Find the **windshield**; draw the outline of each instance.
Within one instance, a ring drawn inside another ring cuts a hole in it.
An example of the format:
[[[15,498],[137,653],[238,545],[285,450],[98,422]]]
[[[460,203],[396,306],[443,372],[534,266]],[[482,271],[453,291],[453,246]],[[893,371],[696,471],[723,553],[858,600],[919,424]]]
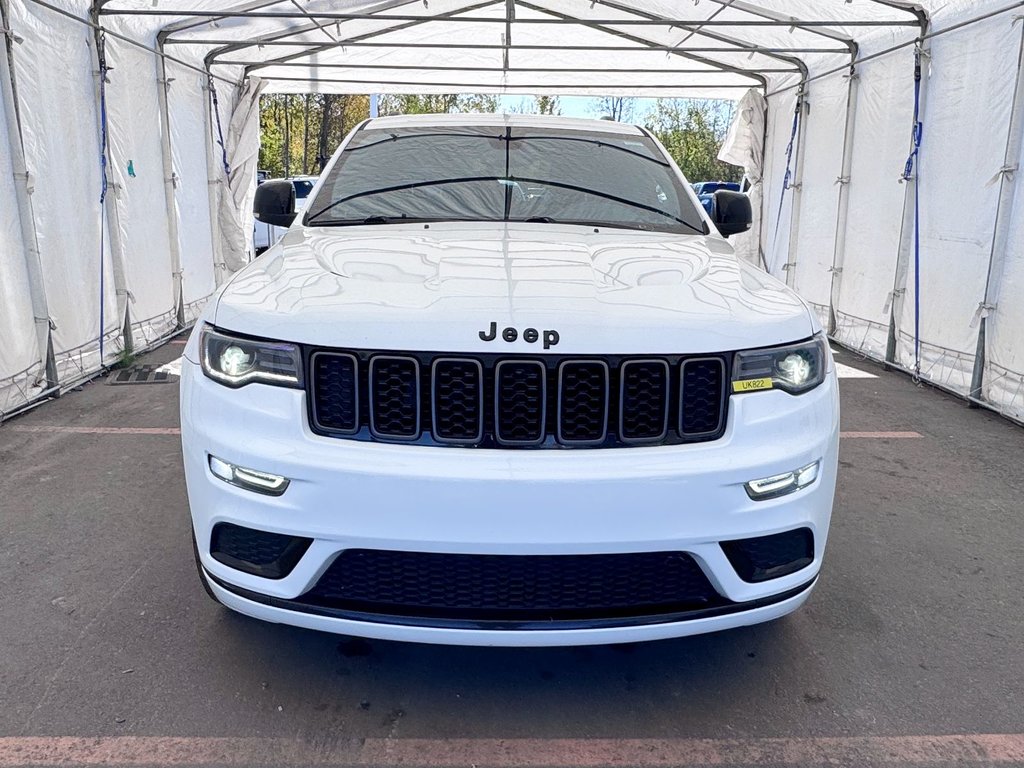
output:
[[[581,224],[681,232],[705,232],[703,221],[689,199],[675,171],[654,142],[645,136],[608,132],[494,126],[490,127],[431,127],[363,130],[356,134],[338,160],[311,206],[306,221],[308,225],[384,224],[406,221],[526,221]]]

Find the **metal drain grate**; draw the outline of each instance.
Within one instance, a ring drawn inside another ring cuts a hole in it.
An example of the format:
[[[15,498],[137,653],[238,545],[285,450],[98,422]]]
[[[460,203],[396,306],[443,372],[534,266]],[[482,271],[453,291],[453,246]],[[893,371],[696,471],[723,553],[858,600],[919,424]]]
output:
[[[114,371],[108,378],[108,385],[128,385],[174,383],[180,378],[165,370],[161,370],[165,366],[143,365]]]

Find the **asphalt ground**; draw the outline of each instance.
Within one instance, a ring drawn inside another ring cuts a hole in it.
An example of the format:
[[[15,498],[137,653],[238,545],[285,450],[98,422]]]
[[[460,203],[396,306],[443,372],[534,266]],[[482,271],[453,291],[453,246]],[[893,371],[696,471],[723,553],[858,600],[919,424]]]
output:
[[[0,425],[0,765],[420,765],[424,766],[769,765],[1024,765],[1024,428],[842,351],[838,360],[873,377],[843,379],[841,472],[829,546],[820,584],[803,610],[774,623],[700,637],[636,645],[566,649],[485,649],[370,642],[257,622],[217,606],[204,594],[193,564],[179,442],[176,385],[110,386],[99,380]],[[167,344],[142,361],[162,364],[180,356],[181,344]]]

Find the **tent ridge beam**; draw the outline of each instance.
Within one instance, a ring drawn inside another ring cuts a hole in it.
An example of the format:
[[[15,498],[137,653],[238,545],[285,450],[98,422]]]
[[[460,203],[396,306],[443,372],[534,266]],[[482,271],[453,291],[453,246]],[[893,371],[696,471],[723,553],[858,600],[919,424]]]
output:
[[[398,21],[414,21],[423,22],[436,21],[442,18],[447,22],[483,24],[505,24],[506,20],[502,17],[460,16],[442,17],[417,14],[350,13],[326,11],[240,11],[236,12],[175,9],[142,9],[118,10],[102,9],[99,14],[106,16],[179,16],[185,18],[208,18],[214,20],[237,18],[261,18],[298,19],[315,18],[331,20]],[[835,20],[799,20],[747,19],[743,20],[666,18],[657,21],[641,19],[581,19],[577,23],[590,23],[606,25],[618,24],[629,26],[673,26],[782,27],[826,28],[835,26]],[[843,27],[883,27],[918,26],[916,21],[894,19],[890,20],[853,20],[842,22]],[[555,19],[531,18],[515,18],[515,24],[544,25],[556,25],[561,22]],[[275,0],[272,4],[276,4],[282,0]],[[465,13],[464,9],[454,13]]]
[[[802,53],[807,54],[848,54],[847,49],[827,48],[767,48],[749,45],[741,45],[731,48],[709,46],[687,47],[660,44],[624,46],[535,44],[513,46],[513,50],[601,51],[683,53],[756,53],[765,55]],[[499,43],[492,44],[470,43],[426,43],[366,41],[343,40],[331,45],[316,45],[315,49],[298,53],[297,57],[313,55],[334,48],[356,47],[363,48],[406,49],[482,50],[502,51],[506,47]],[[222,39],[208,39],[186,40],[170,38],[164,42],[169,45],[187,46],[192,45],[229,45],[233,41]],[[304,42],[263,41],[252,45],[280,47],[301,47]]]
[[[375,64],[351,63],[325,63],[319,62],[314,65],[294,61],[274,64],[270,67],[285,67],[326,69],[367,70],[385,70],[431,72],[469,71],[476,72],[485,72],[579,74],[638,74],[704,74],[710,76],[732,74],[724,70],[707,68],[652,68],[644,67],[622,68],[552,67],[511,67],[507,69],[501,66],[470,66]],[[758,73],[799,73],[800,69],[793,67],[758,68]],[[265,63],[261,61],[228,60],[217,62],[222,65],[243,66],[258,66]]]

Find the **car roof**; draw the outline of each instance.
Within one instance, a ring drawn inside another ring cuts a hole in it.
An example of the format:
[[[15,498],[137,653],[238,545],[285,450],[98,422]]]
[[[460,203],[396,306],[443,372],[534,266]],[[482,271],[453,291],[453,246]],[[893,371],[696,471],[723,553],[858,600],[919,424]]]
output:
[[[545,115],[486,113],[447,113],[443,114],[407,115],[390,116],[370,119],[363,127],[367,130],[382,130],[390,128],[445,126],[488,126],[560,128],[630,135],[641,135],[642,131],[638,126],[614,121]]]

